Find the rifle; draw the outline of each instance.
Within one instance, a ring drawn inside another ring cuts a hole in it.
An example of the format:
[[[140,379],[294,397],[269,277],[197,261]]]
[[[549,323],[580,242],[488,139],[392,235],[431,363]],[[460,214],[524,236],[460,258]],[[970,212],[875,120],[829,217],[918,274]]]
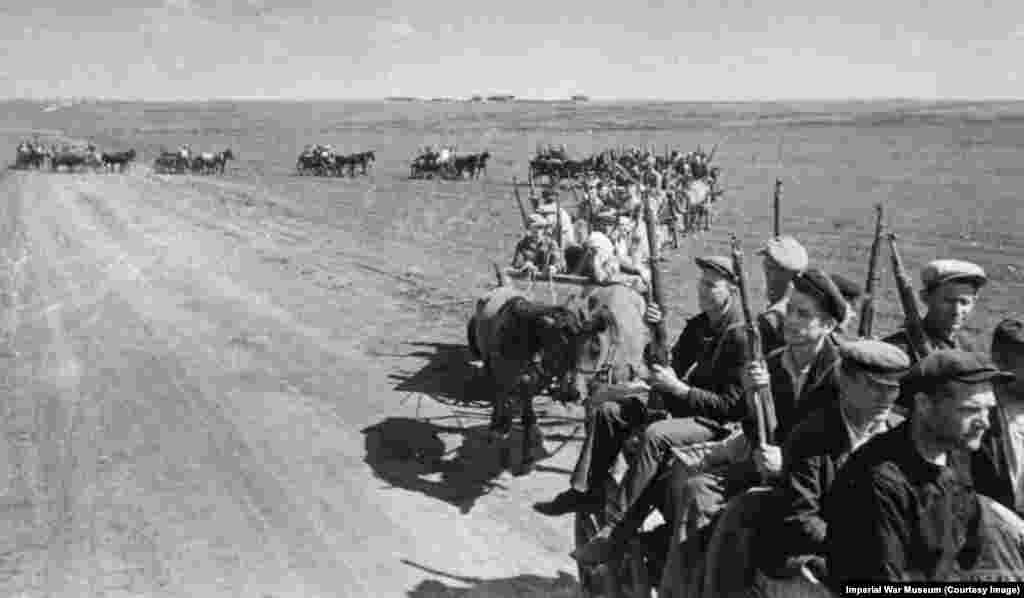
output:
[[[874,238],[870,250],[867,279],[865,286],[865,296],[861,308],[858,332],[858,336],[862,338],[871,338],[873,322],[875,312],[874,307],[874,298],[877,279],[877,262],[880,251],[883,229],[883,204],[879,202],[876,206],[876,224]]]
[[[782,180],[776,178],[773,196],[773,227],[774,237],[780,237],[781,188],[782,188]]]
[[[516,199],[518,204],[519,209],[523,223],[524,229],[529,229],[529,220],[527,212],[521,198],[518,188],[518,183],[516,177],[513,177],[514,193]]]
[[[649,193],[644,192],[644,212],[649,254],[650,282],[650,300],[662,310],[665,304],[659,264],[660,259],[654,211],[650,199]],[[655,365],[669,366],[670,362],[669,355],[667,329],[663,314],[662,318],[653,328],[652,341],[645,350],[645,359],[649,368]],[[652,392],[648,407],[655,410],[664,408],[664,400]]]
[[[895,243],[896,235],[891,232],[888,236],[890,245],[892,265],[901,304],[905,317],[905,327],[909,343],[909,350],[912,361],[918,361],[931,352],[931,347],[924,333],[923,325],[910,279],[905,270],[902,260]]]
[[[563,233],[562,226],[561,211],[560,194],[556,192],[555,199],[555,211],[556,225],[555,231],[556,243],[560,252],[563,252],[562,246]]]
[[[744,318],[747,339],[748,363],[759,363],[764,359],[758,326],[752,315],[743,265],[743,255],[740,241],[733,235],[731,240],[732,248],[733,268],[737,283]],[[762,388],[745,393],[749,411],[756,419],[756,438],[752,441],[757,447],[773,443],[777,422],[775,416],[774,403],[770,388]]]

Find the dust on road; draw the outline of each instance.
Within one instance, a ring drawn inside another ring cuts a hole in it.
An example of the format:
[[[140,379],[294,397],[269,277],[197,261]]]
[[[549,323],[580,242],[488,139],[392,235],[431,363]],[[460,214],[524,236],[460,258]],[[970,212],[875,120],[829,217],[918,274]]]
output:
[[[471,372],[462,364],[460,304],[428,306],[407,266],[423,259],[416,247],[331,234],[322,224],[293,217],[285,198],[256,201],[231,184],[131,174],[101,176],[6,173],[0,181],[0,282],[3,437],[0,441],[0,594],[35,596],[411,596],[574,595],[570,520],[546,520],[530,511],[530,503],[560,491],[576,451],[579,415],[547,407],[548,452],[555,453],[532,477],[513,478],[496,467],[496,448],[483,442],[484,410],[451,402]]]

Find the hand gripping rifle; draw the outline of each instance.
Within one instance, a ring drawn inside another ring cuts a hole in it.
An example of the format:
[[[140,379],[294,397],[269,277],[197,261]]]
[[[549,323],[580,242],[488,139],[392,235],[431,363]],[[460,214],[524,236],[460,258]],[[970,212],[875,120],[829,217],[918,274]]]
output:
[[[731,243],[732,249],[733,268],[739,293],[745,324],[747,343],[748,363],[758,363],[764,360],[758,326],[752,315],[743,265],[743,254],[739,240],[733,235]],[[749,412],[756,418],[756,438],[752,439],[754,446],[762,446],[773,443],[777,424],[774,407],[774,403],[770,388],[759,388],[746,393],[745,397]]]
[[[876,224],[874,238],[870,250],[867,278],[865,286],[865,296],[862,303],[858,331],[858,336],[862,338],[871,338],[874,316],[874,301],[878,276],[877,269],[877,261],[879,256],[883,230],[883,205],[879,203],[875,205],[876,215]]]
[[[888,236],[891,251],[892,265],[901,304],[905,317],[905,328],[909,343],[910,357],[915,362],[921,359],[931,352],[931,347],[924,333],[923,325],[910,279],[905,270],[902,260],[895,243],[896,235],[891,232]]]

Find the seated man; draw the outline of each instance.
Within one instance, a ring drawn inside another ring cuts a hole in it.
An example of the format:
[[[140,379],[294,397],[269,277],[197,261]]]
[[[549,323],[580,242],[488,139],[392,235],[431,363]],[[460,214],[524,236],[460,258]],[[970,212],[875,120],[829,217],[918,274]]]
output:
[[[981,449],[971,454],[971,473],[975,487],[979,493],[989,496],[1020,515],[1024,514],[1024,324],[1020,320],[1006,319],[999,323],[992,334],[991,355],[996,366],[1002,370],[1015,373],[1016,381],[993,384],[997,402],[990,418],[991,426],[982,440]]]
[[[549,274],[560,272],[564,266],[564,256],[551,236],[549,222],[539,215],[534,214],[530,216],[530,223],[528,233],[519,242],[516,247],[512,263],[513,268],[525,271],[539,272]]]
[[[839,347],[838,402],[824,405],[795,426],[789,435],[783,453],[783,469],[779,487],[780,510],[778,520],[769,522],[760,530],[763,543],[757,548],[768,570],[796,570],[805,562],[819,579],[825,579],[825,546],[826,524],[821,514],[821,501],[834,481],[839,469],[851,453],[875,435],[895,427],[902,418],[890,412],[899,391],[899,381],[910,367],[909,357],[896,346],[874,340],[854,340]]]
[[[698,294],[701,313],[689,320],[672,351],[672,368],[654,366],[647,381],[648,387],[662,394],[672,419],[657,422],[646,429],[640,456],[623,481],[625,503],[640,500],[639,493],[650,485],[670,447],[711,440],[721,433],[723,422],[738,421],[746,409],[740,400],[743,345],[741,317],[730,260],[719,255],[695,259],[701,273]],[[646,424],[646,409],[640,400],[606,401],[596,406],[571,481],[571,488],[548,503],[538,503],[534,508],[545,515],[556,516],[580,510],[597,510],[605,506],[605,497],[601,496],[603,485],[629,433]],[[656,306],[648,306],[647,321],[657,321],[662,315]]]
[[[980,289],[987,283],[987,276],[982,268],[973,263],[957,260],[937,260],[928,264],[921,272],[923,287],[918,295],[928,309],[922,318],[924,334],[932,349],[958,349],[974,351],[973,343],[963,335],[962,330],[976,305]],[[917,356],[910,346],[910,340],[905,330],[901,329],[883,340],[898,346],[916,360]]]
[[[776,481],[781,473],[783,457],[780,445],[786,442],[790,431],[813,411],[838,401],[838,350],[831,336],[836,324],[845,317],[846,303],[826,273],[810,268],[795,278],[783,326],[786,344],[768,355],[765,364],[753,363],[747,366],[743,382],[747,393],[760,388],[770,388],[778,425],[775,435],[776,444],[766,443],[755,448],[743,437],[737,440],[738,447],[710,467],[704,465],[696,468],[685,459],[674,461],[670,484],[670,520],[673,527],[673,538],[663,583],[668,587],[676,586],[688,563],[683,563],[683,545],[713,520],[730,499],[756,484],[759,480]],[[749,420],[745,428],[754,431]]]
[[[614,210],[605,210],[597,215],[594,220],[594,228],[584,246],[590,257],[584,273],[600,284],[619,283],[628,284],[645,293],[650,277],[649,265],[645,261],[650,252],[645,252],[642,244],[646,242],[646,236],[634,235],[624,231],[617,225],[619,218]]]
[[[984,355],[952,349],[934,351],[916,363],[901,383],[901,394],[911,397],[913,407],[909,420],[869,441],[847,460],[823,502],[823,513],[827,528],[825,544],[829,574],[828,583],[837,592],[850,582],[893,581],[956,581],[976,565],[982,548],[981,509],[978,496],[964,472],[969,468],[963,454],[978,450],[989,423],[989,412],[995,405],[992,383],[1012,379],[1014,374],[1000,371]]]
[[[808,267],[808,255],[804,247],[794,238],[786,236],[770,239],[758,253],[763,256],[762,266],[766,283],[765,292],[769,307],[757,317],[763,352],[767,354],[784,344],[782,325],[786,311],[786,305],[794,277]]]
[[[542,194],[542,198],[538,205],[536,212],[547,220],[553,232],[561,225],[561,235],[562,249],[577,244],[576,233],[572,218],[564,208],[560,208],[556,202],[558,191],[551,189],[546,189]]]

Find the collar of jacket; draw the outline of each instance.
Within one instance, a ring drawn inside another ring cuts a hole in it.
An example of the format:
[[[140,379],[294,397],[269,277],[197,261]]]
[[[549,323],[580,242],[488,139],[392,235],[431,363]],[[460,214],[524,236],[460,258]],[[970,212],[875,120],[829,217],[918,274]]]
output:
[[[838,347],[832,336],[828,335],[824,339],[820,348],[814,358],[801,391],[801,398],[814,390],[835,373],[839,360]],[[778,370],[785,371],[782,361],[784,354],[788,349],[788,344],[773,351],[767,356],[767,360],[772,361]]]

